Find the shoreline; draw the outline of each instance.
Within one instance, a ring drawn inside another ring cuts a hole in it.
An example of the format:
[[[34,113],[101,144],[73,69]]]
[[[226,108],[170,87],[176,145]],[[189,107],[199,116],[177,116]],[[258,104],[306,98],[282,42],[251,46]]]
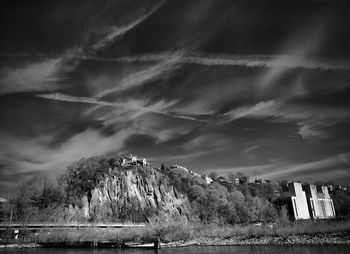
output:
[[[201,237],[190,240],[183,240],[165,243],[160,244],[162,248],[175,248],[196,246],[200,247],[201,246],[303,246],[350,246],[350,233],[346,232],[341,233],[319,234],[313,236],[307,235],[295,235],[283,237],[279,236],[266,236],[247,238],[248,237],[238,236],[230,237],[225,239],[219,238]],[[45,244],[31,243],[10,243],[8,244],[0,244],[0,249],[15,248],[46,248]],[[51,247],[80,248],[73,242],[69,243],[65,242],[50,242]],[[101,242],[101,245],[91,242],[90,248],[107,248],[102,246],[107,242]],[[114,245],[114,247],[106,247],[109,248],[120,248],[121,244],[110,241],[109,244]]]
[[[350,233],[333,233],[331,234],[322,234],[313,236],[305,235],[297,235],[284,237],[278,236],[266,236],[249,238],[240,237],[238,236],[225,239],[204,237],[191,240],[187,241],[178,241],[164,244],[161,246],[168,247],[175,247],[198,246],[289,246],[296,245],[319,246],[329,246],[350,245]]]

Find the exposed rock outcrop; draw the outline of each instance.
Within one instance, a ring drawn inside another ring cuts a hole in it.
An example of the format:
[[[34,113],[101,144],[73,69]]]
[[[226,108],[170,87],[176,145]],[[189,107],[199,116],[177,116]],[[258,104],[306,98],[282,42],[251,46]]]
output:
[[[157,170],[151,167],[136,166],[120,167],[110,170],[109,174],[105,175],[104,180],[99,183],[91,192],[90,198],[84,197],[82,201],[83,206],[78,213],[83,214],[85,218],[95,221],[125,221],[142,222],[158,220],[172,220],[176,219],[183,220],[187,220],[190,208],[187,196],[178,192],[169,182],[168,176]]]

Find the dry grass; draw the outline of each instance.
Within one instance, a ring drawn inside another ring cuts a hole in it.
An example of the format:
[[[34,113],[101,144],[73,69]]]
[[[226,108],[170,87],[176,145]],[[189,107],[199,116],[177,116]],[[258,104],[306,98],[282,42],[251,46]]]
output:
[[[276,236],[305,235],[312,235],[328,233],[345,232],[350,232],[350,222],[318,221],[305,221],[301,222],[297,222],[282,226],[276,225],[273,229],[267,225],[263,226],[245,225],[233,225],[220,226],[213,224],[194,224],[174,223],[163,225],[158,224],[148,225],[144,228],[105,229],[98,229],[62,230],[55,230],[49,233],[45,232],[37,235],[37,241],[42,242],[74,242],[91,241],[100,242],[104,241],[123,242],[133,241],[138,242],[150,242],[156,237],[160,237],[162,242],[170,242],[184,240],[190,240],[202,237],[209,238],[213,238],[226,239],[231,237],[254,238],[259,238],[263,236]]]

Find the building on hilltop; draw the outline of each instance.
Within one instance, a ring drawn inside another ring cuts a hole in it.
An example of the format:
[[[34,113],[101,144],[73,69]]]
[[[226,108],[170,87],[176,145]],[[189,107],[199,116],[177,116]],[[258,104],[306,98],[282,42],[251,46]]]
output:
[[[297,182],[290,182],[281,186],[281,191],[278,196],[278,203],[282,205],[286,204],[290,215],[296,220],[307,219],[328,219],[335,218],[336,215],[334,207],[333,202],[328,192],[328,188],[325,186],[319,186],[306,184],[302,184]]]
[[[305,191],[303,191],[302,184],[297,182],[291,182],[285,185],[282,185],[282,191],[280,195],[279,202],[281,204],[286,204],[289,211],[289,214],[296,220],[306,219],[310,219],[308,205]]]
[[[202,175],[202,177],[206,182],[207,184],[211,184],[213,181],[213,179],[207,175]]]
[[[338,184],[339,185],[335,185],[334,188],[334,190],[340,190],[347,191],[347,188]]]
[[[307,184],[303,185],[303,190],[304,190],[306,194],[307,200],[310,216],[311,217],[315,219],[324,219],[335,218],[336,215],[335,212],[333,201],[330,197],[327,186],[305,185]]]
[[[238,184],[240,183],[240,179],[237,177],[233,179],[233,183]]]
[[[150,165],[149,164],[149,162],[148,164],[145,158],[142,159],[138,159],[137,161],[137,165],[146,166]]]
[[[137,156],[130,154],[129,156],[125,156],[120,158],[119,161],[119,163],[121,166],[134,165],[148,166],[149,164],[146,160],[145,158],[141,159],[137,159]]]

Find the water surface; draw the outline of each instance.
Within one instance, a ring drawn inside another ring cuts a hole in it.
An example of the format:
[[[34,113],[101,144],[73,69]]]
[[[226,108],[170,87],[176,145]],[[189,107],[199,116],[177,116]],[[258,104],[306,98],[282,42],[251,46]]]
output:
[[[69,254],[116,254],[152,254],[156,253],[163,254],[207,254],[211,253],[220,254],[229,254],[233,253],[246,254],[251,254],[255,253],[264,254],[298,254],[302,253],[309,254],[350,254],[350,246],[227,246],[223,247],[219,247],[193,247],[171,248],[164,248],[158,251],[157,250],[137,249],[67,249],[45,248],[23,249],[4,249],[0,250],[1,254],[5,253],[14,254]]]

